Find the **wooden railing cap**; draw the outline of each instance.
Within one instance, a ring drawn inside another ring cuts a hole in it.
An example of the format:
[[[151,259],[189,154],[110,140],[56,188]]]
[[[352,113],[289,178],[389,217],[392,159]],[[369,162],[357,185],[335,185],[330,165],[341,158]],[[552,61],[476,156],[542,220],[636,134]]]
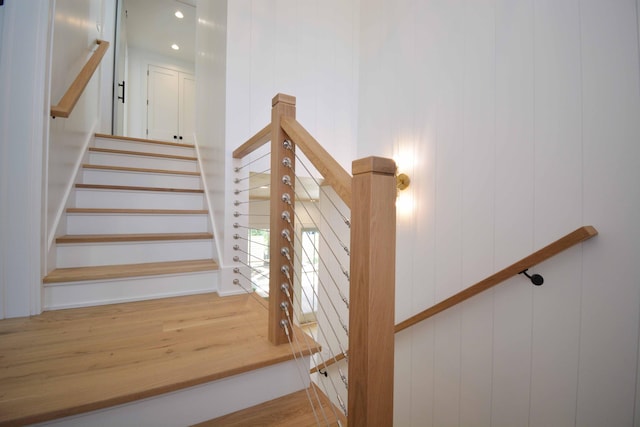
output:
[[[293,105],[296,105],[296,98],[295,96],[279,93],[277,94],[276,94],[272,100],[272,107],[281,102]]]
[[[356,160],[352,164],[352,175],[357,175],[367,173],[371,173],[395,175],[396,170],[396,163],[391,159],[373,156],[365,158]]]

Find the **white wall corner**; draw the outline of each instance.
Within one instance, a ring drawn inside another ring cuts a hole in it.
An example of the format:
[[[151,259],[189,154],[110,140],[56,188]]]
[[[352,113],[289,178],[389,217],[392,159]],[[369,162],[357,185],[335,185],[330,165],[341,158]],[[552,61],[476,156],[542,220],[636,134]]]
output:
[[[30,2],[10,2],[4,5],[4,22],[0,38],[2,56],[0,60],[0,129],[2,145],[0,159],[2,174],[0,193],[2,208],[0,224],[0,255],[2,259],[2,273],[0,277],[0,318],[28,316],[41,313],[41,282],[43,189],[43,164],[47,135],[48,97],[47,90],[50,24],[53,2],[49,0],[41,0]]]

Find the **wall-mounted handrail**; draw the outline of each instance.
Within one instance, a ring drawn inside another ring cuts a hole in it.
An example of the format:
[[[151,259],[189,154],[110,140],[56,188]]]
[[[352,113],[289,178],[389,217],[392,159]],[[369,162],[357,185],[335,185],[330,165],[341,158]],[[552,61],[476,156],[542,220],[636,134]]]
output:
[[[583,226],[528,256],[456,294],[413,316],[395,325],[395,334],[462,302],[492,287],[497,285],[521,272],[538,264],[573,246],[598,234],[598,231],[592,226]],[[336,358],[327,360],[327,361],[311,369],[309,373],[314,373],[334,364],[345,357],[339,354]]]
[[[271,122],[240,146],[233,151],[232,158],[240,159],[248,155],[259,148],[263,145],[271,140]]]
[[[102,40],[96,40],[98,47],[78,74],[57,105],[51,107],[50,113],[52,117],[59,117],[68,118],[91,78],[99,65],[109,46],[109,42]]]
[[[396,333],[401,331],[460,303],[494,286],[495,286],[529,268],[540,263],[573,246],[598,234],[598,231],[592,226],[583,226],[524,258],[490,276],[452,296],[417,314],[401,322],[394,327]]]
[[[348,207],[351,207],[351,176],[320,144],[295,118],[286,117],[281,120],[281,127],[292,140],[303,152],[323,177],[325,182],[332,186],[332,187]]]

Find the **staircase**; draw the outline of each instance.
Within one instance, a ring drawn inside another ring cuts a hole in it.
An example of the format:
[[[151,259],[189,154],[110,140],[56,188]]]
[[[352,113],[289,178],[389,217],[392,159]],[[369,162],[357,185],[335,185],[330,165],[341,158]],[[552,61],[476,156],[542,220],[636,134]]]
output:
[[[206,205],[194,146],[190,145],[97,134],[94,146],[89,148],[87,155],[88,160],[80,172],[80,178],[60,228],[66,232],[55,240],[56,268],[44,278],[44,306],[47,310],[167,297],[216,291],[218,276],[212,229]]]

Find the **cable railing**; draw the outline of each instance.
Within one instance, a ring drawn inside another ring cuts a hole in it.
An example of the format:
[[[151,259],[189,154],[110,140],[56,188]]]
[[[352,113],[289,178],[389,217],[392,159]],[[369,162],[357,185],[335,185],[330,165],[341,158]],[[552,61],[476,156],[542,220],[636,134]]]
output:
[[[598,234],[593,226],[581,227],[479,282],[394,326],[396,166],[392,160],[373,157],[353,161],[352,176],[341,167],[295,118],[295,97],[279,94],[273,99],[272,121],[233,153],[239,164],[236,168],[235,212],[238,244],[233,247],[240,254],[233,258],[241,266],[235,269],[241,279],[234,280],[247,291],[268,298],[265,308],[269,310],[269,338],[275,345],[286,344],[299,361],[310,353],[308,339],[301,340],[302,327],[323,350],[314,356],[310,365],[299,368],[300,376],[311,375],[312,385],[307,391],[318,425],[334,425],[373,426],[392,425],[393,408],[394,334],[431,317],[519,274],[525,275],[535,285],[543,284],[542,276],[527,274],[528,269],[565,250]],[[322,408],[320,394],[326,395],[334,405],[328,412]]]
[[[396,167],[392,160],[373,157],[354,161],[352,178],[295,119],[295,97],[279,94],[273,98],[271,122],[232,153],[236,160],[234,197],[236,284],[260,298],[268,295],[269,339],[274,345],[289,345],[296,359],[307,364],[300,368],[300,374],[309,377],[310,368],[315,365],[308,394],[318,425],[339,424],[376,426],[392,424],[393,383],[395,263],[395,230]],[[303,356],[310,353],[308,340],[300,339],[303,329],[323,348],[310,361]],[[321,392],[334,404],[327,412],[321,404]]]
[[[73,110],[76,104],[101,61],[105,54],[109,46],[109,42],[102,40],[96,40],[97,48],[83,67],[60,100],[58,104],[51,107],[50,114],[53,118],[58,117],[68,118]]]

